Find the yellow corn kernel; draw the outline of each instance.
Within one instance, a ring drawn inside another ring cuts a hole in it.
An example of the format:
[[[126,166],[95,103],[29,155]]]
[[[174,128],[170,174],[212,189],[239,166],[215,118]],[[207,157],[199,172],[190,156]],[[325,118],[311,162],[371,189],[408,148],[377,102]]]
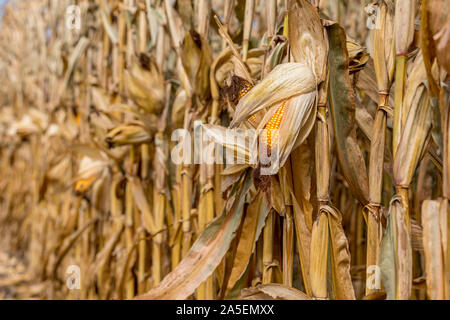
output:
[[[278,132],[285,109],[286,103],[282,103],[278,108],[273,115],[269,121],[268,121],[263,130],[263,142],[265,142],[268,147],[271,147],[273,142],[276,142],[278,138]]]
[[[92,184],[96,178],[96,175],[93,175],[85,179],[81,179],[77,181],[75,187],[75,191],[78,193],[84,193]]]
[[[256,120],[256,115],[254,114],[248,119],[254,123],[256,123],[257,119]]]
[[[240,89],[238,96],[238,101],[243,97],[251,90],[253,86],[251,84],[247,84],[249,85],[246,85]]]
[[[251,90],[253,86],[249,83],[240,89],[238,96],[238,102],[243,97]],[[253,114],[253,115],[249,117],[249,121],[250,121],[255,125],[257,125],[257,119],[255,114]]]

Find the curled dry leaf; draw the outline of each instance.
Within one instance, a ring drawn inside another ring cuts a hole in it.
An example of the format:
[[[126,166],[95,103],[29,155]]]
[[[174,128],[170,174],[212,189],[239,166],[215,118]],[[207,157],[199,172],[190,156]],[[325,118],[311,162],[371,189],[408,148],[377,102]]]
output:
[[[186,256],[178,266],[168,275],[163,280],[159,285],[147,293],[136,298],[139,299],[185,299],[212,273],[228,250],[229,246],[235,235],[237,229],[241,222],[245,197],[249,189],[251,180],[248,174],[244,174],[240,181],[231,208],[229,212],[225,211],[222,215],[214,220],[204,231],[191,248]]]
[[[253,288],[249,288],[243,289],[241,295],[238,299],[243,300],[310,300],[311,298],[301,291],[297,289],[288,286],[272,283],[274,284],[266,284],[258,286]]]
[[[449,281],[448,262],[446,258],[448,254],[448,238],[447,234],[448,230],[448,204],[447,200],[425,200],[422,205],[423,242],[423,245],[426,258],[426,264],[425,262],[427,291],[428,297],[433,300],[437,300],[448,299],[448,287]]]
[[[227,290],[231,290],[236,283],[243,275],[249,262],[251,256],[254,252],[257,240],[258,240],[266,220],[267,215],[269,211],[266,207],[261,193],[250,203],[246,215],[244,219],[240,238],[238,243],[231,273],[228,283]]]
[[[349,63],[348,53],[345,44],[345,34],[342,28],[338,24],[334,24],[327,28],[330,46],[329,61],[329,67],[330,77],[329,84],[330,88],[329,93],[329,100],[335,133],[338,158],[343,170],[344,175],[350,186],[351,190],[360,202],[364,205],[368,203],[368,180],[363,155],[357,143],[356,132],[355,110],[356,105],[355,100],[355,95],[350,81],[348,67]]]
[[[381,243],[380,252],[380,258],[381,278],[386,291],[388,300],[394,299],[399,300],[409,299],[411,294],[412,276],[412,252],[410,236],[406,225],[404,209],[401,197],[394,197],[390,204],[388,221],[386,230]]]
[[[330,231],[330,240],[332,256],[332,272],[335,298],[341,300],[355,300],[355,295],[352,283],[350,272],[351,259],[349,249],[348,241],[342,226],[342,217],[340,212],[336,208],[330,207],[324,207],[322,208],[328,212],[328,219]]]
[[[404,130],[398,147],[396,156],[394,160],[394,174],[396,185],[407,187],[409,186],[418,163],[424,152],[424,148],[426,147],[427,138],[431,128],[431,106],[429,100],[425,95],[425,91],[422,91],[422,95],[413,103],[407,117]]]
[[[328,249],[329,241],[329,237],[328,216],[325,212],[321,212],[319,216],[314,223],[311,235],[310,260],[310,272],[312,293],[314,297],[323,299],[328,297],[327,284]]]
[[[324,34],[324,30],[317,10],[309,1],[303,0],[290,0],[288,12],[289,32],[289,43],[291,47],[291,53],[294,57],[294,61],[304,63],[310,67],[314,74],[318,85],[325,80],[326,76],[327,54],[327,43]]]

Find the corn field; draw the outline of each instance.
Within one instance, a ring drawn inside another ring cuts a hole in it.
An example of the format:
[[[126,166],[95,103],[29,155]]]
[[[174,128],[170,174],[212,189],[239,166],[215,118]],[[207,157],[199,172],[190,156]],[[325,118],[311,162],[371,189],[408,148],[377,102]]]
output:
[[[450,0],[379,0],[374,2],[351,0],[9,0],[0,13],[0,299],[178,299],[201,300],[244,299],[415,300],[450,299]],[[203,155],[218,155],[214,161],[204,161]],[[195,149],[203,152],[196,158]]]

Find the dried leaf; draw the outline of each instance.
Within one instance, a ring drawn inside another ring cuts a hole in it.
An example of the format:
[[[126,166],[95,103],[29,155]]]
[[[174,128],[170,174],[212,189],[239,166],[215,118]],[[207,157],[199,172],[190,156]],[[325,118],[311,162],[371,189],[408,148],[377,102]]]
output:
[[[314,223],[311,236],[310,259],[310,267],[311,287],[313,296],[317,298],[328,298],[327,287],[327,275],[328,253],[329,230],[328,229],[328,215],[323,211]]]
[[[154,300],[159,299],[173,299],[177,300],[186,299],[215,269],[227,251],[241,221],[245,196],[250,186],[251,178],[246,173],[239,183],[239,189],[236,194],[236,198],[229,213],[225,211],[221,216],[217,218],[206,228],[193,245],[186,256],[174,270],[164,278],[160,284],[147,293],[136,297],[138,299]]]
[[[365,163],[363,156],[356,139],[355,100],[353,89],[350,83],[348,68],[348,56],[345,44],[345,34],[342,28],[338,24],[334,24],[327,28],[330,48],[329,57],[329,70],[330,74],[329,87],[329,99],[335,134],[338,158],[344,174],[352,192],[359,201],[364,205],[368,203],[368,182]]]
[[[325,80],[326,76],[327,46],[321,21],[317,10],[309,1],[303,0],[290,0],[288,12],[289,34],[289,40],[291,48],[291,52],[296,62],[305,63],[309,66],[315,75],[318,84]]]
[[[258,286],[253,288],[249,288],[243,289],[241,295],[238,299],[241,300],[308,300],[312,299],[301,291],[294,288],[278,284],[272,283],[274,284],[266,284]]]

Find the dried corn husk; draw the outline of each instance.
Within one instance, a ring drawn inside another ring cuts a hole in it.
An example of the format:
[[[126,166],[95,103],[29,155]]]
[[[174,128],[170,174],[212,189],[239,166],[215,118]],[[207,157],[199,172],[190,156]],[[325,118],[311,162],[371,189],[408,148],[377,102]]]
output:
[[[259,83],[247,94],[240,100],[236,108],[234,118],[230,125],[231,127],[235,127],[260,110],[267,108],[295,96],[316,91],[316,82],[315,77],[308,66],[302,63],[286,63],[277,66]]]
[[[309,66],[316,78],[317,84],[319,84],[326,79],[327,46],[321,21],[316,9],[309,1],[303,0],[289,0],[288,20],[289,26],[289,40],[293,57],[295,62],[303,63]]]
[[[105,141],[109,147],[113,147],[125,145],[140,144],[150,142],[153,136],[148,132],[143,123],[135,121],[137,122],[131,122],[127,124],[121,125],[109,131],[105,139]]]
[[[448,257],[448,202],[445,198],[444,200],[425,200],[422,205],[423,239],[424,250],[426,257],[427,292],[430,299],[437,300],[448,299],[449,289],[449,283],[448,260],[445,258]]]
[[[150,57],[143,55],[142,54],[139,61],[134,60],[132,67],[130,71],[125,71],[125,76],[128,92],[132,100],[140,107],[144,110],[149,113],[159,114],[162,110],[164,98],[164,93],[165,89],[164,84],[164,79],[155,61]]]
[[[389,215],[387,227],[381,243],[380,254],[380,264],[382,281],[387,293],[387,299],[395,299],[400,300],[409,299],[411,293],[412,277],[412,254],[410,236],[406,223],[402,197],[394,197],[391,201],[389,211]]]

